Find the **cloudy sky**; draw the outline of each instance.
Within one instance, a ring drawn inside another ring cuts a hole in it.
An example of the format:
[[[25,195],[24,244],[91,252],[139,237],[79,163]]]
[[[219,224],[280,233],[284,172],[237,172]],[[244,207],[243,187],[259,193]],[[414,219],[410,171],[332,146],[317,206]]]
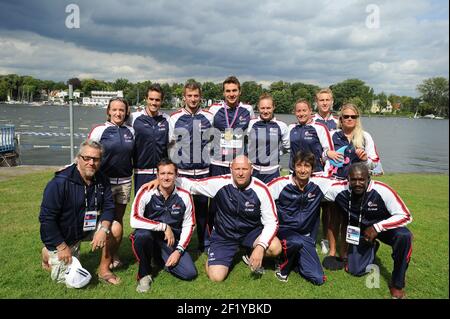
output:
[[[369,0],[232,0],[228,1],[202,0],[58,0],[0,0],[0,74],[14,73],[59,81],[73,77],[101,79],[111,81],[123,77],[133,82],[147,80],[172,83],[194,78],[202,82],[207,81],[220,82],[229,75],[237,75],[241,81],[253,80],[265,85],[275,81],[300,82],[326,86],[351,78],[358,78],[364,81],[378,93],[382,92],[402,95],[417,96],[416,86],[426,78],[438,76],[449,77],[449,6],[447,0],[413,0],[409,1]],[[75,4],[79,9],[79,28],[77,28],[77,15],[70,4]]]

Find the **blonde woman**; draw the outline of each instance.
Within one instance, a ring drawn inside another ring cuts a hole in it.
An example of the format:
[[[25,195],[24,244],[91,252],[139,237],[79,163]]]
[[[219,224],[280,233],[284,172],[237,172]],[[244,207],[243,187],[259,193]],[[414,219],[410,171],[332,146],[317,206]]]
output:
[[[351,164],[364,161],[370,170],[376,167],[380,160],[373,140],[370,134],[363,130],[360,117],[361,113],[357,107],[350,103],[342,105],[339,115],[337,130],[331,133],[334,149],[338,152],[344,155],[343,160],[331,161],[330,170],[332,175],[338,179],[347,179]],[[345,266],[346,260],[346,245],[344,241],[347,223],[342,220],[343,218],[333,206],[329,208],[334,211],[330,215],[326,232],[329,243],[329,255],[323,261],[323,265],[326,269],[333,270],[341,269]],[[339,233],[341,234],[340,254],[341,258],[336,257],[337,244]]]

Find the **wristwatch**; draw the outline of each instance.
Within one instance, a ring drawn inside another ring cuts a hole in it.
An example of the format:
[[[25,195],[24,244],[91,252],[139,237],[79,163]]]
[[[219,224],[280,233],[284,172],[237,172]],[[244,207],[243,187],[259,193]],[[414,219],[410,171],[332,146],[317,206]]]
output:
[[[180,247],[177,247],[176,250],[181,254],[183,254],[184,251],[185,250]]]
[[[107,235],[109,235],[111,231],[109,230],[111,229],[109,229],[102,225],[101,227],[100,225],[100,229],[104,231]]]

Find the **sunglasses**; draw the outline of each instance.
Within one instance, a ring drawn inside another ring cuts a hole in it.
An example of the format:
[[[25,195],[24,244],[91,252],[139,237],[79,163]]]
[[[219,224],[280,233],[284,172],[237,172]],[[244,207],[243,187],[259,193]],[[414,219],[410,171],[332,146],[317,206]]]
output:
[[[342,115],[343,120],[344,119],[348,119],[350,118],[352,119],[356,119],[360,116],[358,115]]]
[[[97,163],[102,159],[98,157],[85,156],[81,155],[78,156],[84,160],[82,161],[89,162],[92,160],[95,163]]]

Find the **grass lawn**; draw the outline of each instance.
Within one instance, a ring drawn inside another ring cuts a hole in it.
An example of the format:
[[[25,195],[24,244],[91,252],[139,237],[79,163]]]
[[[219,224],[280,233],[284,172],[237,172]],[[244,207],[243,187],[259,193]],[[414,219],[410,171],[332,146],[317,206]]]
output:
[[[89,252],[89,243],[83,243],[81,249],[81,263],[94,275],[91,283],[84,289],[70,289],[52,282],[49,274],[41,269],[40,260],[41,243],[40,239],[38,217],[43,190],[53,173],[48,171],[18,177],[0,182],[0,240],[1,244],[0,257],[2,264],[0,268],[0,298],[163,298],[167,299],[254,298],[272,299],[283,298],[317,298],[321,299],[338,298],[389,298],[388,283],[393,265],[390,248],[382,243],[376,260],[380,270],[380,287],[371,289],[366,287],[367,277],[353,277],[343,271],[325,271],[328,281],[322,286],[318,287],[311,284],[295,273],[291,273],[288,283],[279,282],[274,276],[273,263],[267,259],[265,263],[266,273],[259,279],[253,279],[249,270],[240,260],[240,255],[236,257],[236,263],[228,278],[223,283],[213,283],[207,279],[204,268],[207,255],[193,256],[200,276],[191,282],[184,282],[163,271],[158,272],[149,294],[139,294],[135,292],[136,282],[137,264],[131,251],[129,219],[129,204],[125,218],[125,236],[120,251],[121,258],[126,263],[125,267],[116,272],[122,279],[121,285],[114,287],[99,283],[96,277],[96,269],[99,259],[99,252]],[[406,279],[406,289],[408,298],[449,298],[448,274],[449,250],[449,236],[448,175],[400,174],[391,174],[377,179],[389,184],[398,192],[410,210],[414,219],[408,227],[414,234],[413,252]],[[196,247],[195,236],[189,247]]]

